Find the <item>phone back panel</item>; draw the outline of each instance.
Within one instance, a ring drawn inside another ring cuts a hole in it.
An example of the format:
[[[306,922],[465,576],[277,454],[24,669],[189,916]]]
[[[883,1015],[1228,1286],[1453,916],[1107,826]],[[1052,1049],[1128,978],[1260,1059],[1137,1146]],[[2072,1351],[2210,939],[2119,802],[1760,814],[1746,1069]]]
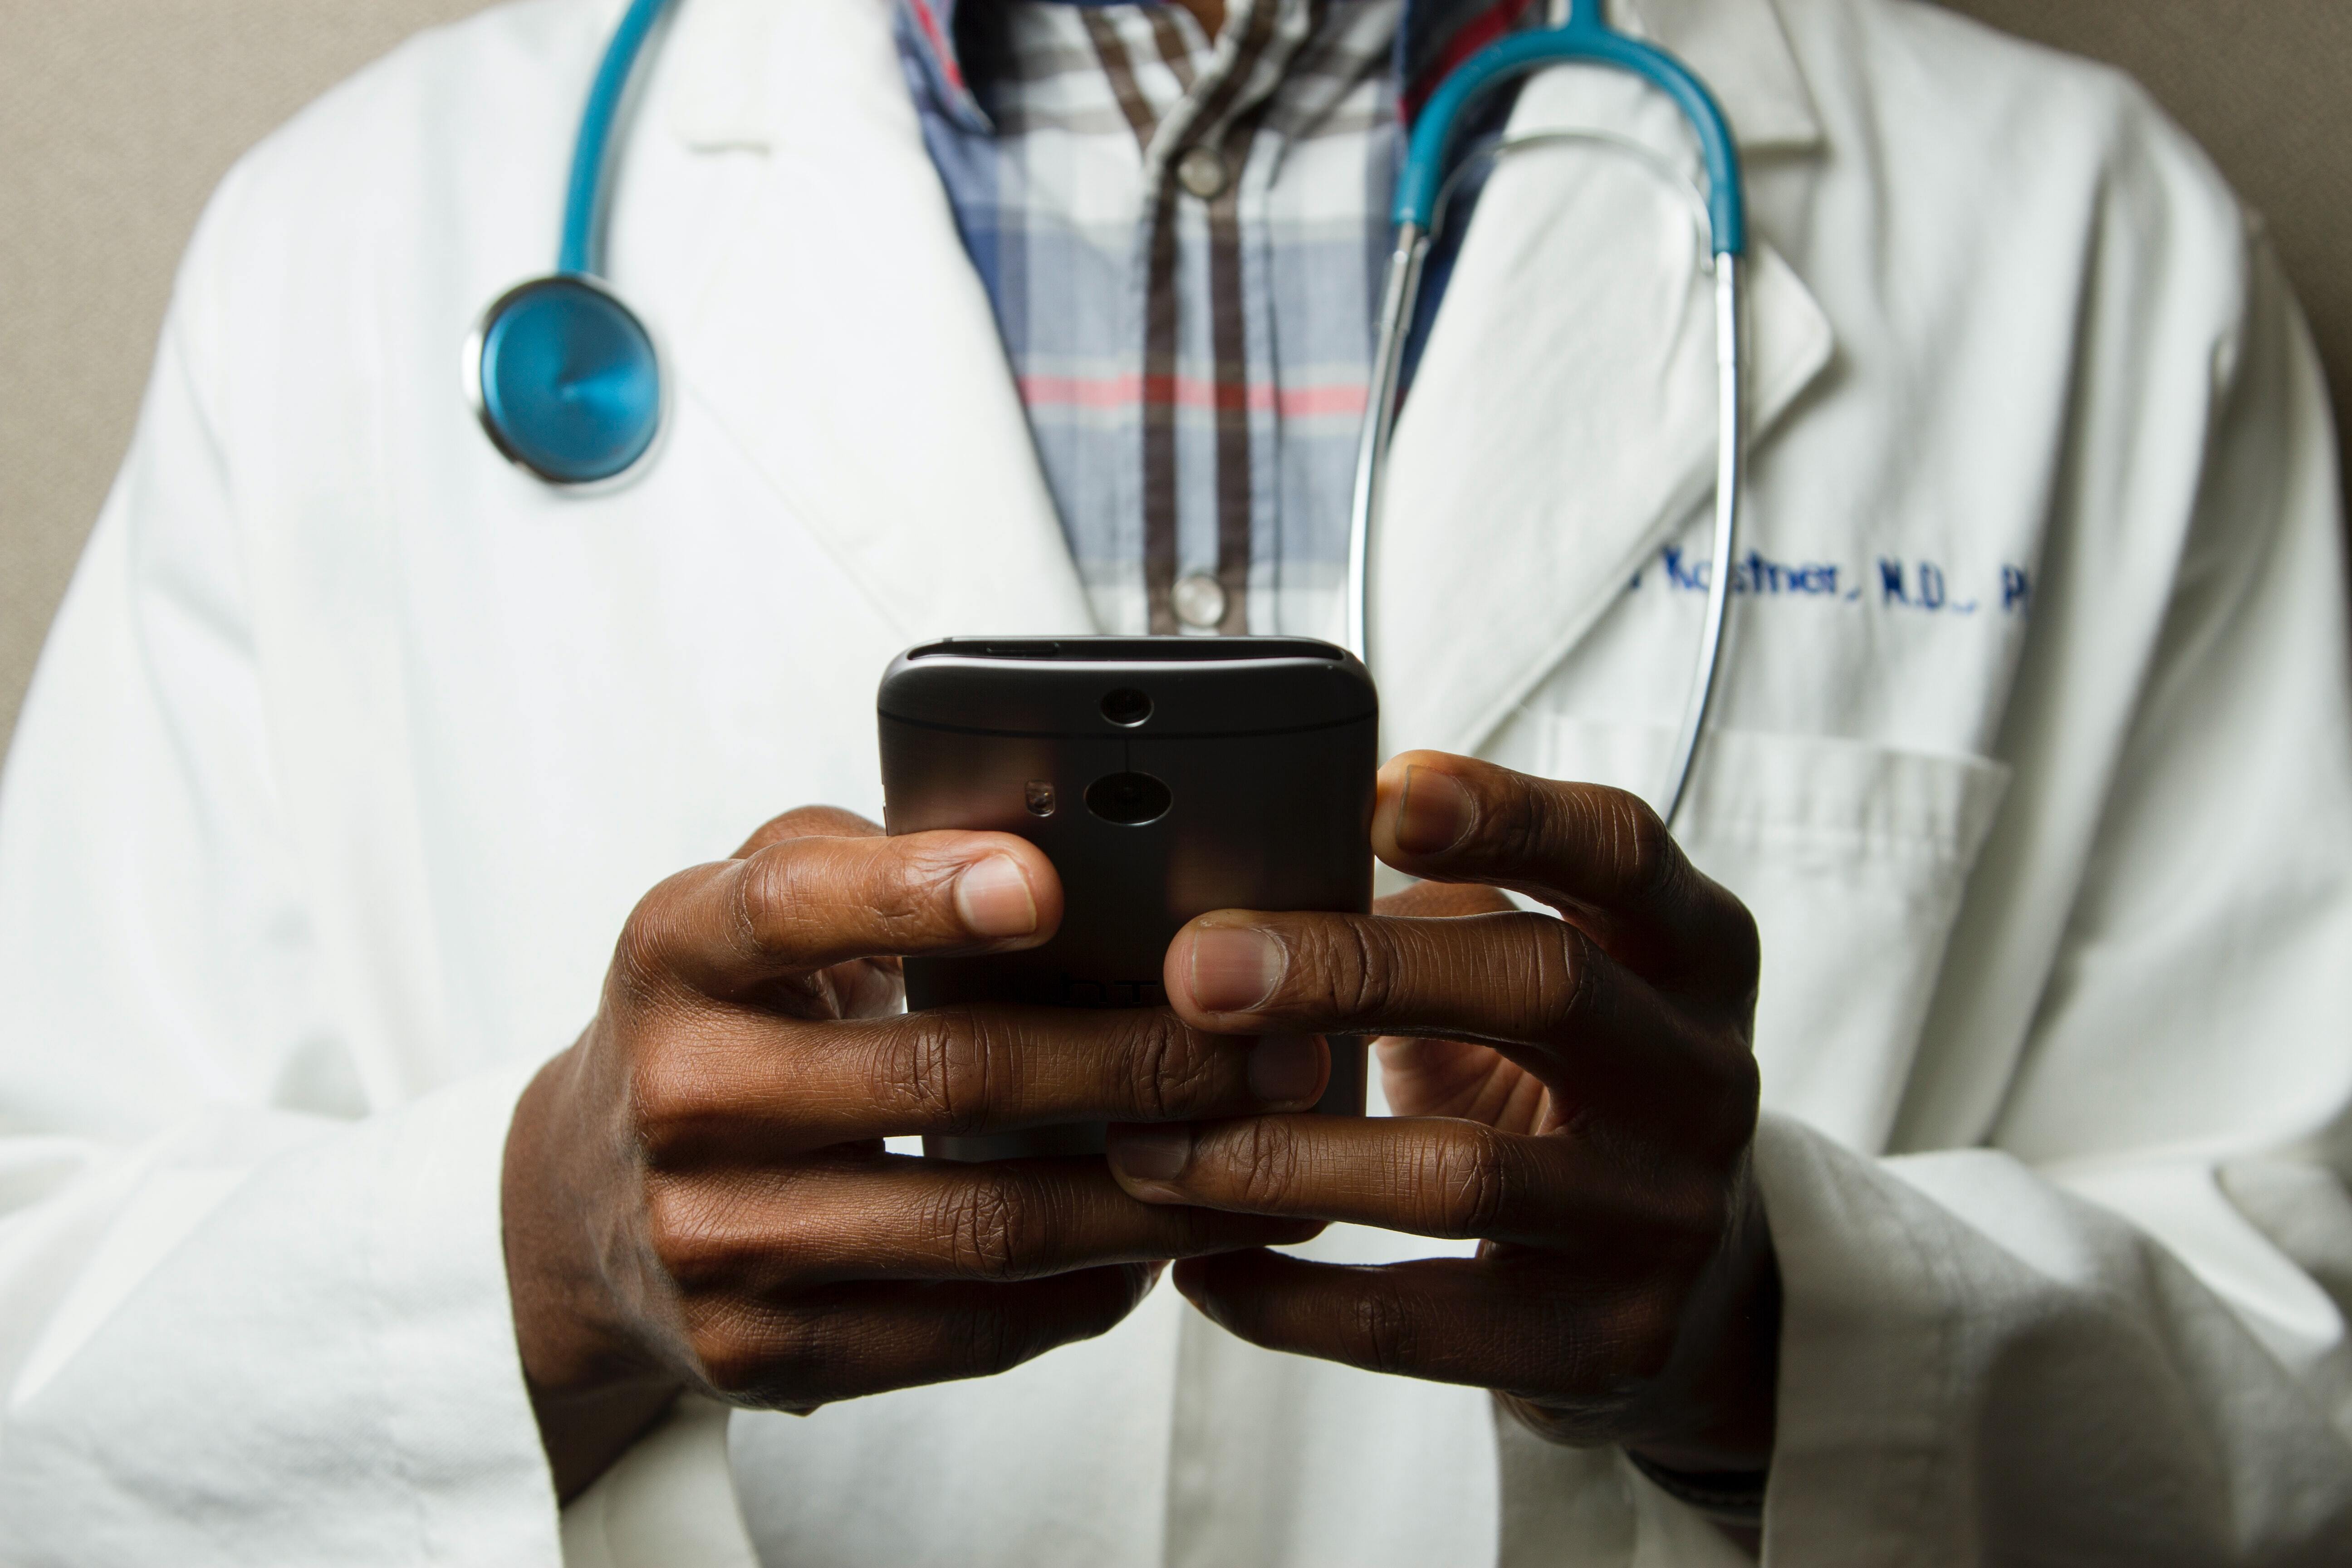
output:
[[[1051,642],[954,641],[909,651],[887,673],[878,701],[887,826],[892,835],[940,828],[996,829],[1031,839],[1052,859],[1064,884],[1065,914],[1054,939],[1026,952],[964,958],[909,958],[905,964],[909,1007],[985,1002],[1094,1007],[1162,1005],[1161,963],[1172,935],[1193,916],[1222,908],[1360,912],[1370,908],[1372,866],[1369,839],[1377,748],[1377,698],[1360,664],[1330,645],[1283,638],[1066,638]],[[1335,1050],[1331,1108],[1361,1109],[1361,1050]],[[952,1153],[1043,1152],[1037,1138],[954,1140]],[[1065,1146],[1098,1146],[1098,1135],[1080,1134]]]

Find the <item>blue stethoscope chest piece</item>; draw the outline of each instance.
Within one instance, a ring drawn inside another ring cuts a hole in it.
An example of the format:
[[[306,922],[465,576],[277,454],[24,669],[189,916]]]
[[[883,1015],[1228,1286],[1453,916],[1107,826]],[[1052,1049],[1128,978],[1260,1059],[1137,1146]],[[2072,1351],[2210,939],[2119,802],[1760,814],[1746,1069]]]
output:
[[[1708,185],[1700,199],[1715,277],[1718,407],[1715,531],[1706,627],[1661,808],[1671,824],[1683,804],[1717,681],[1739,518],[1743,433],[1739,270],[1746,247],[1744,189],[1732,128],[1703,82],[1675,57],[1610,26],[1601,0],[1570,0],[1559,24],[1489,42],[1447,74],[1411,129],[1396,192],[1396,245],[1382,293],[1373,370],[1359,447],[1348,558],[1348,645],[1370,663],[1371,567],[1406,338],[1414,317],[1423,263],[1453,186],[1446,171],[1471,108],[1493,89],[1554,64],[1583,63],[1628,71],[1670,96],[1697,136]],[[593,79],[573,147],[557,271],[514,287],[489,306],[466,352],[467,386],[483,426],[501,453],[550,484],[574,489],[619,480],[646,458],[662,429],[665,402],[659,357],[648,329],[596,276],[607,150],[633,69],[670,0],[630,0]],[[1539,132],[1496,141],[1489,157],[1569,140],[1612,142],[1654,162],[1638,144],[1603,132]]]
[[[659,353],[645,322],[598,278],[608,153],[630,77],[669,0],[631,0],[601,59],[574,140],[556,271],[509,289],[486,310],[467,348],[463,366],[467,393],[486,432],[501,454],[551,485],[571,489],[607,485],[628,475],[652,450],[662,428],[666,401]]]
[[[466,356],[469,392],[485,431],[507,458],[550,483],[569,486],[599,484],[625,475],[652,447],[662,422],[664,395],[654,339],[634,312],[604,286],[584,275],[557,274],[527,281],[501,297],[488,309]]]

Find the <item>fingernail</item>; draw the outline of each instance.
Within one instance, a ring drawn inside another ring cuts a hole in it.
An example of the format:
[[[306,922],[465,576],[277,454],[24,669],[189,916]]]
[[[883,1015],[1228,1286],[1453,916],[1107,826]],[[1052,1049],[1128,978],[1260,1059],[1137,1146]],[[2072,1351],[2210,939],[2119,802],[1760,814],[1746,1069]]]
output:
[[[1145,1181],[1167,1181],[1178,1175],[1189,1162],[1192,1138],[1191,1128],[1181,1124],[1155,1124],[1123,1130],[1108,1143],[1108,1157],[1118,1173]]]
[[[1027,879],[1020,866],[1008,856],[992,855],[968,867],[956,881],[954,896],[957,910],[968,931],[985,938],[1008,938],[1030,934],[1035,931],[1038,916]]]
[[[1236,1012],[1253,1009],[1268,999],[1282,978],[1286,965],[1286,952],[1278,937],[1254,927],[1210,927],[1195,928],[1192,957],[1191,992],[1194,1005],[1210,1012]]]
[[[1467,834],[1475,820],[1475,804],[1468,790],[1454,776],[1424,766],[1408,766],[1398,805],[1394,833],[1398,847],[1408,853],[1424,855],[1439,853],[1453,847]]]
[[[1262,1101],[1281,1102],[1302,1100],[1315,1091],[1322,1076],[1322,1055],[1318,1039],[1314,1036],[1270,1035],[1259,1037],[1250,1053],[1246,1076],[1251,1095]]]

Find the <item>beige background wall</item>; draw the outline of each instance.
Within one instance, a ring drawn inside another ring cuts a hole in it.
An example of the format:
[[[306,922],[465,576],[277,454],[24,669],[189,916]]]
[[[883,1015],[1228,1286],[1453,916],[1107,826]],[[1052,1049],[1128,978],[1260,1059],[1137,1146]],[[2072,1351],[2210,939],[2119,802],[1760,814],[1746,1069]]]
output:
[[[238,153],[323,89],[420,28],[480,9],[483,0],[0,0],[0,738],[9,733],[46,627],[128,441],[178,256],[211,189]]]
[[[415,29],[477,9],[473,0],[0,0],[0,738],[10,729],[40,640],[129,435],[174,261],[209,189],[236,153],[321,89]],[[2010,30],[2124,64],[2166,100],[2267,216],[2330,357],[2339,408],[2352,406],[2352,122],[2343,86],[2352,61],[2352,0],[1957,0],[1964,8]]]

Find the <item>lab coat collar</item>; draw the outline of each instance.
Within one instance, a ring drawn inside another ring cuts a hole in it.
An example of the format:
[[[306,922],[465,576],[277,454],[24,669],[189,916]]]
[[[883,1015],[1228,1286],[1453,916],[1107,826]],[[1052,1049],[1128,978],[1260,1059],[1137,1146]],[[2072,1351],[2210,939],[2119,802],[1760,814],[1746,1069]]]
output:
[[[1772,0],[1636,0],[1614,7],[1617,25],[1650,37],[1683,58],[1706,81],[1729,118],[1741,148],[1750,153],[1817,150],[1822,137],[1814,102]],[[689,0],[665,50],[666,68],[677,73],[678,89],[668,95],[670,130],[689,146],[705,150],[770,147],[800,117],[777,100],[771,74],[780,14],[808,8],[777,0]],[[890,13],[917,0],[848,0],[852,5]],[[939,29],[947,27],[945,8],[934,5],[928,14]]]
[[[1045,481],[982,283],[967,258],[906,89],[887,0],[780,4],[768,0],[697,0],[679,19],[728,37],[730,48],[693,50],[661,92],[668,114],[701,123],[714,144],[744,145],[745,112],[759,107],[776,131],[715,247],[712,273],[680,339],[676,368],[689,410],[719,430],[765,481],[787,519],[810,531],[902,644],[971,633],[1078,634],[1095,625]],[[761,64],[755,79],[739,73],[733,50]]]
[[[742,146],[754,111],[772,126],[754,193],[720,256],[678,357],[682,385],[906,642],[962,633],[1075,633],[1093,628],[982,284],[966,257],[919,128],[893,35],[894,0],[697,0],[679,19],[704,30],[660,98],[712,145]],[[1399,426],[1375,572],[1374,647],[1390,743],[1474,751],[1605,612],[1642,557],[1706,502],[1714,453],[1713,310],[1694,231],[1670,187],[1616,152],[1569,147],[1506,163],[1480,202]],[[1832,356],[1828,321],[1785,261],[1755,244],[1748,281],[1750,453]],[[1590,126],[1634,136],[1696,178],[1689,132],[1668,101],[1623,75],[1587,68],[1549,70],[1528,81],[1511,117],[1514,131]],[[1811,123],[1809,99],[1778,100],[1780,132]],[[1779,39],[1769,0],[1688,0],[1694,7],[1757,7]],[[1769,87],[1769,70],[1730,79]]]
[[[1823,138],[1813,99],[1789,41],[1775,0],[1635,0],[1614,9],[1618,26],[1660,44],[1688,65],[1710,89],[1731,122],[1738,145],[1748,155],[1818,151]]]
[[[1385,745],[1475,752],[1617,600],[1643,559],[1710,501],[1717,412],[1713,289],[1699,221],[1673,186],[1615,146],[1574,142],[1546,146],[1497,165],[1470,224],[1397,427],[1372,570],[1371,665],[1381,681]],[[1826,316],[1786,262],[1751,232],[1746,284],[1748,449],[1752,460],[1781,416],[1830,362],[1834,343]],[[1512,114],[1508,133],[1591,130],[1641,142],[1655,159],[1697,179],[1696,143],[1677,110],[1622,73],[1579,66],[1531,78]]]

